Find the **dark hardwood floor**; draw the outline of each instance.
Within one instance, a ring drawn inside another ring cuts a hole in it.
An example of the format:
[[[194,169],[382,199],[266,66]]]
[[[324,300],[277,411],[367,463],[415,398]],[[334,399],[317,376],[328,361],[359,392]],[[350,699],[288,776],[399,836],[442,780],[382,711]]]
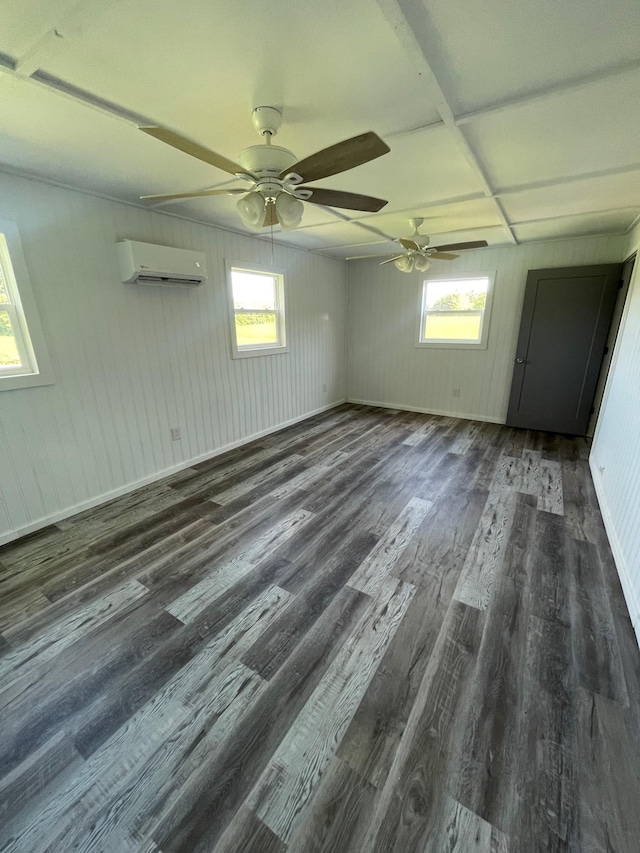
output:
[[[462,420],[346,405],[106,504],[0,549],[0,851],[99,853],[197,853],[472,853],[636,853],[640,848],[640,658],[589,477],[586,441]]]

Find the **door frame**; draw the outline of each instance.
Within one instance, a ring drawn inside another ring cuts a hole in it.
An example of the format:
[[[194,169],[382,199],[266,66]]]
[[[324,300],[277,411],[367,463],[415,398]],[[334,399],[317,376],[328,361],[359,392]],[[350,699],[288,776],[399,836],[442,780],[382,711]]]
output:
[[[615,351],[621,329],[629,294],[636,269],[638,260],[636,251],[635,251],[623,261],[623,273],[627,264],[632,264],[631,273],[627,281],[622,280],[623,284],[619,292],[607,340],[607,351],[603,360],[595,394],[593,406],[595,410],[590,421],[586,437],[593,438],[598,420],[604,401],[608,379],[613,367]]]

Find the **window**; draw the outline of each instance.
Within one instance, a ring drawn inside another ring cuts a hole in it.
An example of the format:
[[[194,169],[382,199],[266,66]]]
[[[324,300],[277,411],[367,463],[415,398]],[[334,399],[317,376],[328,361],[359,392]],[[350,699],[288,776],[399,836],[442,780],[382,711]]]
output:
[[[228,266],[232,325],[233,356],[234,358],[287,352],[285,322],[284,289],[283,275],[278,271],[244,265],[233,265]]]
[[[0,390],[10,390],[35,385],[50,384],[47,352],[31,290],[16,223],[0,221]]]
[[[492,276],[484,275],[465,278],[447,279],[427,279],[423,284],[418,346],[460,348],[486,348],[487,343],[492,285]]]

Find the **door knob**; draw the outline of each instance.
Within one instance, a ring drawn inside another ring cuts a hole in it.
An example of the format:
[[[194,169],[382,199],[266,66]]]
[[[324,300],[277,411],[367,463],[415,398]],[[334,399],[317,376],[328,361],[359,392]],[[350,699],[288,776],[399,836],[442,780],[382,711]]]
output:
[[[520,357],[519,357],[515,359],[518,364],[520,364],[524,363],[524,359]]]

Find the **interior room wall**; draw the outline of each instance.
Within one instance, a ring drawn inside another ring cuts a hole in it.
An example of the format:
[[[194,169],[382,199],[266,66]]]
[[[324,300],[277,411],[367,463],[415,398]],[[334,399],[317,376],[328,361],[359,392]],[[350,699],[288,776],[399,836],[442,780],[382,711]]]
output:
[[[335,404],[345,398],[345,360],[346,271],[344,263],[275,244],[274,261],[285,273],[289,353],[232,360],[224,259],[271,264],[271,247],[268,242],[37,181],[2,173],[0,177],[0,218],[18,222],[29,273],[52,359],[56,383],[48,386],[0,392],[0,543],[154,479],[160,475]],[[206,252],[209,280],[196,289],[125,285],[120,280],[114,243],[123,237]],[[182,440],[171,441],[170,427],[180,427]]]
[[[419,348],[415,346],[422,282],[428,273],[401,274],[391,263],[380,267],[379,260],[349,261],[348,290],[349,320],[347,393],[349,400],[503,423],[505,421],[527,272],[531,269],[571,266],[621,261],[626,239],[619,237],[582,238],[462,252],[458,260],[446,263],[446,273],[454,277],[491,271],[496,274],[487,350]],[[445,262],[434,262],[433,270],[440,274]],[[459,396],[454,396],[454,389],[459,389]]]
[[[636,634],[640,643],[640,264],[636,262],[593,443],[590,464],[602,513]],[[625,258],[640,250],[640,223],[630,235],[624,250]]]

